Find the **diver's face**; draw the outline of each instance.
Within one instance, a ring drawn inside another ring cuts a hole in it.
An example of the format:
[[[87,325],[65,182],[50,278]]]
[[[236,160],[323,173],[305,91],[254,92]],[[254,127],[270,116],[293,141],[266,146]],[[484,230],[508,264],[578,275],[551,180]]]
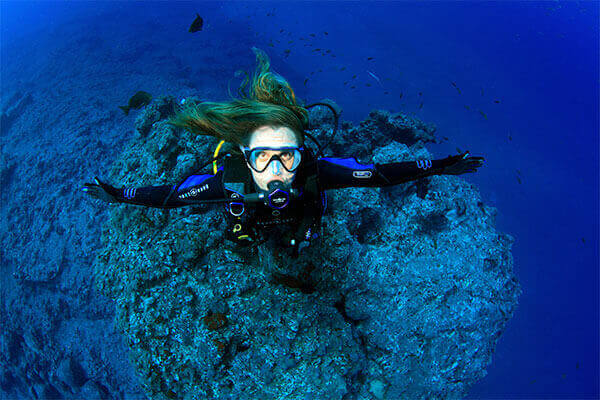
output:
[[[248,147],[251,149],[258,147],[276,147],[299,146],[298,139],[292,130],[286,127],[278,127],[262,126],[252,133]],[[247,165],[251,172],[254,180],[258,188],[266,192],[268,191],[268,183],[275,180],[283,182],[284,187],[290,188],[297,171],[291,172],[287,171],[281,164],[280,160],[272,160],[271,162],[263,172],[258,172]]]

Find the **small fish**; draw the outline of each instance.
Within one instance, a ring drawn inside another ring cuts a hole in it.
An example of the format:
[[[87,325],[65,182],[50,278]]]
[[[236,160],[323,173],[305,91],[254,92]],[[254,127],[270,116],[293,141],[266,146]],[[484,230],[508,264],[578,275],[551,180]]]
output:
[[[119,108],[123,110],[126,116],[131,109],[138,109],[149,104],[152,98],[152,95],[144,91],[139,91],[133,95],[129,100],[127,106],[119,106]]]
[[[328,35],[328,32],[326,31],[323,33],[326,35]]]
[[[351,89],[355,89],[356,88],[353,84],[353,86],[351,86]]]
[[[468,110],[470,110],[470,107],[468,105],[464,105],[464,108]]]
[[[304,86],[307,84],[308,80],[308,79],[307,77],[304,81]]]
[[[290,49],[286,49],[285,51],[284,49],[284,53],[286,54],[286,56],[290,54],[291,50]]]
[[[479,110],[479,112],[487,121],[487,116],[483,111]]]
[[[358,76],[356,74],[352,76],[352,79],[354,79]]]
[[[461,90],[458,87],[456,83],[452,81],[451,84],[457,91],[459,95],[461,94]]]
[[[457,152],[462,154],[464,152],[458,147],[456,147],[456,150]]]
[[[512,141],[512,135],[513,134],[509,133],[508,138],[509,141]]]
[[[403,92],[401,92],[399,96],[400,100],[403,96]]]
[[[321,49],[320,48],[316,48],[312,51],[321,51]]]
[[[327,49],[325,53],[327,54],[331,53],[331,50],[328,49],[328,51]]]
[[[321,69],[319,69],[318,72],[323,72],[323,70]]]
[[[369,74],[370,75],[376,80],[378,81],[381,86],[381,82],[380,80],[376,75],[369,71],[367,71]]]
[[[314,75],[315,72],[313,71],[311,71],[310,75]]]
[[[348,83],[348,81],[346,81],[342,84],[347,85]]]
[[[313,33],[311,33],[310,35],[311,37],[315,37],[317,36]]]
[[[368,57],[367,60],[370,60],[368,61],[375,59],[372,57]]]
[[[423,105],[423,102],[421,102],[419,106],[419,109],[422,109]]]
[[[199,14],[196,14],[196,18],[195,19],[192,23],[189,29],[189,32],[192,33],[199,31],[201,31],[203,26],[203,21],[202,16],[201,18]]]
[[[582,237],[581,240],[584,245],[586,242],[585,237]],[[579,369],[579,363],[576,363],[576,369]]]
[[[445,136],[444,135],[442,139],[446,141],[450,140],[449,139],[449,138]]]
[[[386,95],[390,93],[388,91],[384,91],[385,96]]]
[[[494,100],[494,103],[499,104],[500,102],[500,100]]]
[[[284,31],[284,29],[280,29],[279,33],[283,33]]]
[[[421,96],[422,96],[422,92],[419,92],[418,95]]]
[[[365,86],[370,87],[371,87],[371,84],[370,83],[366,83]]]
[[[520,175],[521,175],[521,171],[518,169],[516,169],[517,174]]]
[[[344,71],[346,68],[347,67],[342,67],[341,66],[340,71]]]
[[[522,181],[520,177],[518,175],[516,178],[519,184],[522,184]]]

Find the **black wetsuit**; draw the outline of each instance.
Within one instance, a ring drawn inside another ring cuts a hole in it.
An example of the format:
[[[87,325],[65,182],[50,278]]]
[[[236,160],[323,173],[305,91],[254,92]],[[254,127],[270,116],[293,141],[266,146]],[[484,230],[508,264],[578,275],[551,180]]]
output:
[[[395,185],[428,176],[442,174],[445,167],[454,164],[457,160],[456,156],[438,160],[425,160],[379,164],[359,164],[355,158],[339,158],[325,157],[315,160],[312,155],[309,151],[297,171],[291,186],[299,190],[300,196],[292,197],[283,209],[275,209],[260,202],[247,204],[223,202],[228,225],[225,234],[226,238],[242,246],[275,238],[278,247],[292,246],[294,255],[318,236],[322,229],[321,218],[327,207],[326,190],[353,187],[381,187]],[[150,186],[135,188],[109,188],[110,193],[120,202],[160,208],[171,208],[196,205],[210,200],[227,199],[236,200],[258,190],[244,161],[238,158],[237,164],[224,162],[218,169],[216,174],[191,174],[181,182],[174,185]],[[229,165],[237,165],[235,171],[241,171],[244,183],[242,191],[231,182],[232,172],[226,173],[225,168]]]
[[[336,189],[351,187],[381,187],[395,185],[428,176],[443,174],[443,168],[454,162],[451,157],[438,160],[425,160],[380,164],[359,164],[355,158],[337,158],[326,157],[318,159],[319,182],[322,190]],[[124,188],[116,189],[111,193],[120,202],[160,208],[173,208],[197,204],[205,200],[228,198],[230,193],[225,189],[222,181],[224,168],[220,167],[216,174],[198,174],[190,175],[183,183],[174,185],[150,186],[135,188]],[[168,196],[171,197],[165,202]]]

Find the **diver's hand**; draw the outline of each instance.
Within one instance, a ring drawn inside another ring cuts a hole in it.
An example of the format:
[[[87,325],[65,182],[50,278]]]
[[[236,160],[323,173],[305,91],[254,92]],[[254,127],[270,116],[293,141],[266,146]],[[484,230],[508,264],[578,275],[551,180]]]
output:
[[[443,168],[443,174],[454,175],[459,175],[465,173],[477,172],[477,169],[483,165],[484,157],[469,157],[469,152],[467,151],[463,153],[455,156],[451,156],[447,158],[449,165]]]
[[[96,198],[106,202],[112,203],[119,202],[112,193],[115,193],[117,189],[106,183],[102,182],[96,177],[94,177],[95,183],[85,183],[82,191],[88,194],[94,198]]]

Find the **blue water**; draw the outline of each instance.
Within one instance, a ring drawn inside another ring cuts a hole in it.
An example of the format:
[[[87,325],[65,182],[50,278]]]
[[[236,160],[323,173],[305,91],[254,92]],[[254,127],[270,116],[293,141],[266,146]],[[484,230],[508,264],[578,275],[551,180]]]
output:
[[[439,138],[446,136],[448,140],[428,147],[439,158],[456,153],[457,148],[485,157],[486,163],[478,173],[464,177],[480,189],[485,202],[498,208],[497,229],[514,236],[514,269],[523,289],[519,306],[500,341],[486,377],[473,387],[468,398],[599,398],[599,146],[599,2],[476,2],[421,3],[395,2],[201,3],[93,3],[1,2],[2,92],[31,80],[38,70],[50,71],[42,79],[71,81],[69,70],[81,71],[77,62],[50,69],[43,55],[64,52],[84,65],[108,104],[124,103],[131,94],[140,89],[162,94],[207,96],[216,101],[225,99],[226,85],[235,70],[254,68],[253,45],[267,51],[273,69],[287,78],[298,95],[309,102],[331,97],[344,109],[342,118],[358,124],[372,109],[411,112],[424,121],[437,124]],[[55,33],[67,29],[74,32],[90,30],[104,38],[103,46],[66,47],[69,36]],[[102,64],[109,51],[138,40],[152,43],[121,63]],[[205,30],[192,35],[186,30],[197,11],[204,17]],[[135,118],[116,115],[115,127],[130,132]],[[169,54],[181,60],[181,67],[153,59],[154,54]],[[196,56],[210,50],[212,64],[198,64]],[[60,97],[68,105],[71,91],[80,86],[68,84]],[[181,80],[176,69],[191,67],[192,75]],[[10,64],[16,59],[25,66],[18,77]],[[333,50],[324,56],[312,50],[316,47]],[[356,74],[355,89],[343,84]],[[212,91],[194,92],[214,81]],[[81,180],[94,176],[98,171],[91,170]],[[97,93],[90,89],[86,95],[92,99]],[[23,140],[23,152],[31,141]],[[305,37],[313,46],[303,46]],[[113,70],[100,70],[109,64]]]

